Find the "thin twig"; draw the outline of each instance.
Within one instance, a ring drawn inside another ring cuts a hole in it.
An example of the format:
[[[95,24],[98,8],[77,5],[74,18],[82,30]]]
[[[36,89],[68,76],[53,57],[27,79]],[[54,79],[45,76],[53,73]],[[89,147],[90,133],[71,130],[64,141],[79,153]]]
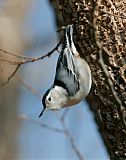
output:
[[[47,125],[45,127],[45,123],[44,125],[41,125],[43,127],[47,129],[52,129],[50,130],[56,131],[62,133],[64,133],[67,138],[68,139],[70,143],[72,148],[76,154],[79,160],[84,160],[84,159],[79,150],[75,144],[75,143],[74,139],[66,126],[65,121],[64,123],[64,118],[65,118],[68,111],[69,110],[66,110],[61,117],[60,119],[57,115],[58,114],[54,114],[56,117],[58,121],[60,121],[63,128],[62,130],[60,129],[55,128]],[[40,96],[38,94],[36,89],[32,87],[32,86],[22,79],[18,77],[19,82],[23,84],[33,95],[40,99]],[[37,123],[40,125],[41,124],[39,121],[35,121]],[[34,120],[32,120],[33,122],[34,122]]]
[[[1,57],[0,56],[0,61],[3,61],[8,63],[12,65],[18,65],[18,62],[17,61],[13,61],[9,59]]]
[[[31,86],[27,81],[18,76],[16,76],[16,79],[24,86],[35,96],[39,99],[41,100],[41,96],[36,89]]]
[[[64,130],[62,129],[58,129],[60,128],[53,127],[49,125],[36,120],[35,120],[24,114],[22,114],[17,117],[22,120],[27,120],[28,121],[39,125],[45,129],[49,130],[60,133],[64,134]]]
[[[120,117],[122,120],[124,127],[125,129],[126,125],[124,112],[124,108],[121,101],[118,96],[114,88],[114,86],[109,73],[107,69],[103,60],[102,53],[102,45],[101,47],[99,43],[99,62],[107,78],[109,86],[110,86],[112,93],[113,97],[114,97],[117,104],[118,105],[121,107],[119,109]]]
[[[67,113],[68,113],[70,108],[69,108],[65,109],[65,110],[62,115],[61,117],[61,121],[65,121],[64,120],[67,115]]]
[[[40,60],[42,60],[47,57],[50,57],[56,50],[57,52],[59,45],[60,47],[61,42],[61,40],[53,49],[44,55],[43,55],[39,57],[27,57],[28,59],[20,61],[12,61],[8,59],[2,58],[0,58],[0,60],[6,61],[11,64],[18,65],[20,65],[33,62]]]
[[[111,90],[113,94],[113,95],[115,98],[117,102],[121,107],[122,105],[121,100],[119,99],[114,89],[114,87],[109,73],[107,69],[103,60],[102,53],[102,45],[101,47],[99,43],[99,62],[107,78],[109,84],[111,88]]]
[[[6,54],[20,58],[28,59],[32,59],[29,57],[20,55],[15,53],[9,52],[0,48],[0,51]]]
[[[114,96],[115,101],[117,104],[118,107],[119,105],[119,109],[120,119],[122,119],[122,122],[124,126],[125,129],[126,127],[125,117],[124,113],[125,115],[124,110],[124,108],[121,101],[118,96],[114,88],[114,85],[112,81],[109,73],[105,65],[102,55],[103,49],[104,49],[105,53],[107,51],[108,53],[108,51],[103,48],[103,47],[103,43],[98,41],[96,26],[97,26],[96,21],[96,17],[98,17],[94,14],[93,21],[93,24],[95,32],[94,33],[96,44],[99,50],[99,64],[101,65],[102,69],[103,70],[106,77],[109,85],[112,92],[113,98]],[[101,0],[98,0],[97,3],[98,4],[102,3],[101,2]],[[95,6],[95,8],[94,13],[97,11],[96,8],[99,8]]]
[[[76,156],[77,156],[79,160],[84,160],[84,158],[80,151],[76,145],[73,137],[69,131],[64,121],[61,121],[62,126],[64,130],[64,134],[65,134],[70,143],[72,148],[76,154]]]
[[[5,86],[8,82],[9,84],[9,82],[16,73],[21,66],[22,65],[24,64],[33,62],[41,60],[47,57],[50,57],[56,50],[57,52],[59,45],[60,47],[61,42],[61,40],[53,49],[46,54],[42,56],[38,57],[34,57],[30,58],[32,57],[27,57],[27,59],[20,61],[14,61],[7,59],[4,58],[0,58],[0,60],[5,61],[13,65],[17,65],[17,67],[16,68],[8,78],[8,79],[3,85],[2,83],[2,87]],[[9,54],[9,52],[5,51],[6,52]],[[15,56],[17,55],[15,54],[14,54]],[[10,54],[12,54],[11,52]]]
[[[9,82],[16,73],[17,71],[20,67],[20,65],[17,65],[17,66],[10,76],[8,77],[7,81],[2,84],[1,87],[5,86],[8,82],[9,84]]]
[[[64,30],[66,27],[67,26],[63,26],[61,27],[57,30],[58,34],[59,32]]]

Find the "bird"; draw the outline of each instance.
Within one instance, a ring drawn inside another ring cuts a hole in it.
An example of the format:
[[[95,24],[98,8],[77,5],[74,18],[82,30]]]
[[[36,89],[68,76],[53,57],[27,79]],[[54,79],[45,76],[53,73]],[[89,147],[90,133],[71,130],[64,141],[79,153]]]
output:
[[[42,99],[42,102],[43,108],[39,116],[40,118],[46,110],[60,110],[58,109],[69,107],[79,103],[81,101],[88,95],[91,88],[92,81],[90,68],[86,61],[82,58],[81,58],[79,53],[76,48],[74,43],[73,36],[74,27],[73,24],[69,24],[71,25],[66,26],[64,33],[64,38],[60,55],[59,55],[56,68],[56,72],[53,84],[45,93]]]

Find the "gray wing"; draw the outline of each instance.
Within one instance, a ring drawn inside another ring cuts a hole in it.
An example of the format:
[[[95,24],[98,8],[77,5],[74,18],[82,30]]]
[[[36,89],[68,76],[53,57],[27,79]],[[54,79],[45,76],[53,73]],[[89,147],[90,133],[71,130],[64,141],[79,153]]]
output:
[[[69,95],[71,96],[75,95],[75,94],[79,89],[79,83],[77,70],[75,66],[74,58],[72,52],[67,48],[65,48],[61,53],[61,55],[59,57],[56,69],[56,73],[54,83],[54,85],[58,85],[61,86],[67,90]]]

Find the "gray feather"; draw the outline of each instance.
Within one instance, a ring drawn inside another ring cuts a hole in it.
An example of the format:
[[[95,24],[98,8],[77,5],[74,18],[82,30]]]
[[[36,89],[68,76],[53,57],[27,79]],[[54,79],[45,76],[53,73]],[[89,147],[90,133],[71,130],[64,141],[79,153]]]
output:
[[[75,66],[74,59],[74,57],[71,52],[68,48],[65,48],[63,52],[59,57],[56,70],[56,74],[54,82],[54,86],[55,84],[56,86],[58,81],[58,85],[62,86],[64,88],[68,91],[69,96],[71,96],[75,95],[78,90],[79,90],[79,86],[78,75],[77,70]]]

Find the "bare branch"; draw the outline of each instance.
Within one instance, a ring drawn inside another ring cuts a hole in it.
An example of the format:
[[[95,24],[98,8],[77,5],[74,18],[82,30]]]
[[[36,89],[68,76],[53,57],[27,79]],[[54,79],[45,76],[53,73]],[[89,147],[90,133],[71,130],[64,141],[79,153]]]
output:
[[[41,100],[41,96],[37,91],[37,90],[30,85],[30,84],[20,77],[18,76],[16,76],[17,80],[24,86],[35,96],[39,99]]]
[[[69,110],[67,110],[69,109],[65,110],[62,116],[61,117],[60,119],[54,112],[52,112],[56,117],[58,121],[60,121],[63,128],[64,129],[61,129],[55,128],[46,124],[44,124],[38,121],[32,120],[34,119],[30,119],[27,117],[23,118],[24,119],[26,118],[26,120],[30,120],[32,122],[36,122],[34,123],[38,124],[43,127],[47,129],[61,133],[64,133],[67,138],[68,139],[70,143],[72,148],[76,154],[79,160],[84,160],[83,156],[82,155],[76,145],[74,139],[66,126],[65,121],[64,123],[64,118],[65,118]],[[37,90],[34,88],[32,86],[22,79],[18,77],[19,82],[23,84],[33,95],[40,99],[41,99],[38,93],[37,94]]]
[[[84,158],[80,151],[76,145],[73,137],[69,131],[64,121],[60,120],[63,128],[64,129],[64,133],[67,138],[68,139],[70,143],[72,148],[76,154],[79,160],[84,160]]]
[[[53,49],[44,55],[43,55],[39,57],[27,57],[27,59],[26,60],[18,61],[10,61],[7,59],[2,58],[4,59],[1,58],[1,60],[6,61],[11,64],[11,63],[15,65],[19,65],[20,64],[21,65],[27,63],[36,62],[34,61],[42,60],[47,57],[50,57],[56,50],[57,52],[59,45],[60,47],[61,42],[61,40]],[[11,52],[10,54],[12,54]],[[8,53],[9,55],[9,52]]]
[[[0,48],[0,51],[6,54],[20,58],[28,59],[32,59],[29,57],[20,55],[15,53],[9,52]]]
[[[28,121],[39,125],[45,129],[49,130],[60,133],[64,134],[64,130],[62,129],[61,129],[54,127],[51,126],[36,120],[35,120],[24,114],[22,114],[17,117],[21,120],[27,120]]]
[[[17,66],[10,76],[8,78],[6,82],[1,85],[1,87],[5,86],[8,82],[9,84],[9,82],[13,77],[16,73],[20,66],[20,64],[18,65]]]
[[[11,53],[6,51],[2,49],[0,49],[2,51],[5,53],[9,54],[10,53],[10,55],[13,55],[21,58],[25,58],[25,60],[19,61],[14,61],[4,58],[0,58],[0,60],[7,62],[13,65],[17,65],[17,67],[16,68],[8,78],[8,79],[3,85],[2,83],[2,87],[6,85],[8,82],[9,84],[9,82],[16,73],[21,66],[22,65],[24,64],[33,62],[41,60],[47,57],[49,57],[56,51],[58,51],[58,47],[60,46],[61,42],[61,40],[53,49],[46,54],[42,56],[38,57],[31,57],[33,58],[30,57],[20,56],[14,53]]]
[[[70,108],[66,108],[61,117],[61,121],[64,121],[66,116],[67,116],[68,111],[69,113]]]
[[[1,57],[0,56],[0,60],[8,63],[12,65],[18,65],[18,62],[17,61],[13,61],[9,59]]]

